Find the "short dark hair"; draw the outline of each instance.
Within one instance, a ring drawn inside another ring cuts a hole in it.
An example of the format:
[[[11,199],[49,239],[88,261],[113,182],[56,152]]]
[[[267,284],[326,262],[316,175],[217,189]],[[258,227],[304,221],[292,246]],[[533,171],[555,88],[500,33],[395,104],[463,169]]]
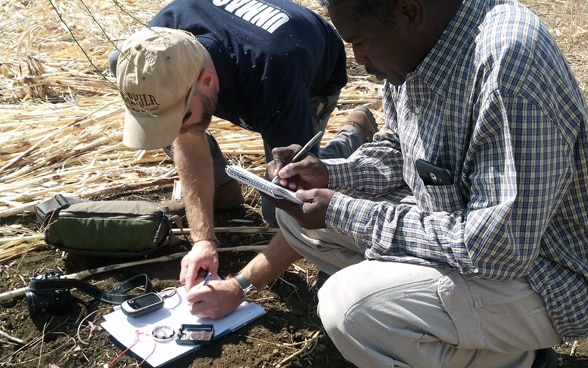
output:
[[[336,6],[346,2],[350,3],[350,11],[352,19],[357,20],[364,18],[374,18],[385,24],[392,25],[394,24],[394,11],[399,0],[318,0],[320,5],[328,8]]]

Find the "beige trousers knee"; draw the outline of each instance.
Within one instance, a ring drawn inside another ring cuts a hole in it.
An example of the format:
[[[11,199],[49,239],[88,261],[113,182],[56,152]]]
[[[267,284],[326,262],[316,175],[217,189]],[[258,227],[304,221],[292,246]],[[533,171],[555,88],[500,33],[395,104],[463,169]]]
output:
[[[546,312],[543,301],[524,279],[497,281],[465,276],[454,270],[393,262],[367,261],[350,237],[324,229],[305,230],[282,211],[278,211],[278,223],[290,245],[320,269],[331,275],[319,292],[319,314],[327,333],[344,357],[359,367],[450,367],[454,368],[471,367],[493,368],[508,367],[531,367],[535,350],[561,343]]]

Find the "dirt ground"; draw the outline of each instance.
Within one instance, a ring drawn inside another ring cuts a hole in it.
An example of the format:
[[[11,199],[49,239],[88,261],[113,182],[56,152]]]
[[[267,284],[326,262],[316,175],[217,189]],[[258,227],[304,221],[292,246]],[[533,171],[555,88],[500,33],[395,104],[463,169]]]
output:
[[[316,311],[316,297],[318,273],[312,265],[301,260],[269,287],[254,294],[253,300],[264,307],[267,313],[256,321],[219,341],[169,365],[171,367],[300,367],[353,367],[343,359],[323,332]],[[24,296],[0,302],[0,329],[13,337],[23,340],[24,344],[15,343],[0,337],[0,367],[103,367],[121,352],[121,348],[111,341],[107,332],[99,328],[101,316],[111,311],[111,306],[93,301],[82,293],[72,289],[72,294],[81,300],[66,315],[53,314],[51,319],[30,317]],[[63,254],[54,248],[47,246],[0,266],[1,291],[13,290],[25,286],[32,276],[53,271],[67,274],[115,263],[129,262],[129,259],[95,259]],[[179,260],[174,260],[101,273],[86,279],[103,290],[134,275],[145,273],[151,278],[155,291],[172,286],[178,286]],[[245,223],[255,226],[265,226],[253,203],[234,210],[215,213],[216,226],[240,226]],[[245,234],[218,233],[218,237],[226,248],[241,245],[267,244],[271,234]],[[236,273],[256,252],[224,252],[220,250],[222,274]],[[146,199],[156,201],[169,198],[172,189],[164,188],[156,191],[121,195],[104,199]],[[114,366],[118,367],[133,366],[137,363],[131,356],[124,356]],[[11,219],[11,221],[29,226],[37,219],[30,215]],[[164,249],[153,257],[181,252],[183,248],[177,246]]]
[[[346,362],[325,334],[316,313],[316,293],[323,279],[309,262],[299,261],[270,286],[254,294],[252,299],[266,309],[266,314],[254,322],[210,345],[172,363],[170,367],[252,368],[267,367],[354,367]],[[0,339],[0,367],[106,367],[122,350],[100,326],[102,316],[111,311],[111,306],[93,301],[75,290],[71,293],[81,300],[63,314],[55,313],[48,319],[33,319],[29,314],[26,301],[22,295],[0,301]],[[0,263],[0,293],[25,287],[33,276],[53,271],[68,274],[101,266],[130,261],[124,260],[90,258],[68,255],[49,246],[44,246],[23,256]],[[155,291],[178,285],[179,259],[100,273],[85,279],[103,290],[134,275],[144,273],[152,279]],[[216,213],[214,226],[266,226],[259,214],[259,197],[249,197],[243,207],[234,210]],[[560,368],[588,367],[588,339],[555,347],[559,354]],[[224,247],[268,244],[271,233],[218,233]],[[220,251],[221,275],[235,273],[256,254],[251,251],[238,251],[224,252]],[[145,191],[135,191],[95,199],[142,199],[156,201],[169,199],[172,189],[168,186]],[[36,219],[33,214],[26,213],[0,219],[2,225],[21,225],[26,228],[37,229]],[[552,16],[552,7],[567,2],[536,2],[538,14]],[[133,367],[139,362],[126,354],[116,362],[115,367]],[[165,248],[153,257],[184,251],[179,246]],[[349,74],[360,74],[364,71],[350,61]]]
[[[167,367],[253,368],[270,367],[326,367],[349,368],[354,366],[346,362],[325,334],[316,313],[316,293],[322,280],[315,268],[307,262],[299,261],[269,287],[254,294],[252,299],[266,309],[266,314],[252,323],[212,344],[167,365]],[[100,328],[101,316],[113,310],[111,305],[94,301],[73,289],[72,294],[81,300],[64,314],[52,314],[39,318],[32,318],[28,311],[26,299],[22,296],[0,301],[0,330],[24,342],[18,344],[0,335],[0,367],[106,367],[123,349]],[[68,255],[47,246],[0,266],[0,288],[1,292],[23,288],[33,276],[55,271],[65,275],[106,265],[127,262],[131,260],[99,259]],[[156,291],[172,286],[178,286],[179,260],[143,265],[97,274],[85,280],[106,291],[114,284],[143,273],[149,276]],[[265,226],[256,209],[258,197],[238,209],[215,213],[216,226]],[[570,344],[557,346],[561,367],[571,368],[588,367],[588,341],[582,340],[575,348],[575,356],[569,356],[572,348]],[[244,245],[267,244],[271,234],[248,234],[218,233],[224,248]],[[256,252],[223,252],[221,247],[220,260],[223,275],[237,272]],[[151,192],[129,193],[99,199],[146,200],[159,201],[169,198],[172,188],[162,188]],[[11,222],[33,227],[37,220],[33,215],[13,217]],[[126,354],[112,367],[133,367],[140,361]],[[181,246],[169,246],[152,257],[184,251]]]

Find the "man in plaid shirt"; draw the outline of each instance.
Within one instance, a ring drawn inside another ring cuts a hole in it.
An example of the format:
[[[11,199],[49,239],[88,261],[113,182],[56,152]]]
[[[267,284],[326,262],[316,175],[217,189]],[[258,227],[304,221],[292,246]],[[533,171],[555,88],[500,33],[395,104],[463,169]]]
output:
[[[587,108],[572,72],[548,30],[531,11],[514,0],[411,0],[381,1],[324,0],[332,20],[344,40],[352,44],[357,62],[365,65],[367,70],[386,81],[383,102],[387,126],[348,159],[321,162],[312,158],[279,169],[282,184],[298,190],[297,197],[305,202],[302,208],[282,202],[278,220],[286,238],[295,251],[331,275],[319,292],[319,313],[328,334],[346,358],[360,367],[516,367],[547,366],[540,349],[588,335],[588,193],[588,163]],[[289,150],[274,151],[275,158],[287,162]]]

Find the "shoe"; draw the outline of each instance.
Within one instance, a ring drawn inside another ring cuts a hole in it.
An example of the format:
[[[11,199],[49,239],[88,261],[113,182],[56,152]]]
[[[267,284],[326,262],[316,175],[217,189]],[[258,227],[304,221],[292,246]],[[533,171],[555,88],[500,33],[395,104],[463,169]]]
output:
[[[536,350],[536,355],[533,363],[532,368],[557,368],[559,364],[559,361],[557,356],[557,352],[552,348],[548,348],[546,349],[542,349]]]
[[[351,112],[347,118],[347,124],[352,126],[359,130],[363,134],[365,142],[370,142],[373,140],[373,136],[378,130],[378,126],[372,113],[368,108],[363,106],[358,106],[355,110]]]
[[[215,187],[213,206],[214,210],[227,210],[238,206],[244,203],[244,198],[241,191],[241,187],[236,179],[232,179],[224,184]],[[161,202],[162,206],[166,206],[168,209],[170,214],[182,217],[186,214],[184,202],[174,199]]]
[[[214,210],[224,210],[233,208],[238,206],[244,203],[244,198],[242,194],[241,187],[238,181],[234,179],[232,179],[227,182],[223,184],[219,185],[215,187],[214,198]]]
[[[185,208],[184,203],[175,199],[170,199],[172,200],[168,200],[161,202],[161,205],[167,207],[169,212],[169,214],[174,215],[181,217],[185,216]]]

